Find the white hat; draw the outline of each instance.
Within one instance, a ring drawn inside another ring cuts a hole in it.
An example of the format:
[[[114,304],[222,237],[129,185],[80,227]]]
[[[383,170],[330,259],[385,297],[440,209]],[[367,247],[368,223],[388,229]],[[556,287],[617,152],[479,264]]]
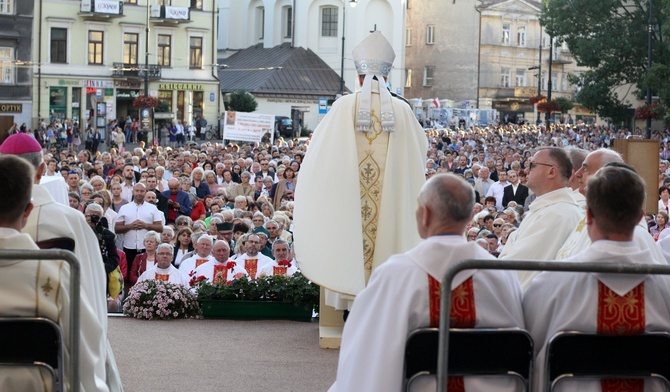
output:
[[[362,41],[352,52],[356,68],[359,75],[365,74],[363,85],[359,97],[359,103],[356,121],[357,130],[368,132],[372,127],[371,109],[372,81],[375,76],[386,77],[390,72],[395,55],[392,47],[380,31],[375,31]],[[387,131],[394,131],[394,117],[391,99],[391,94],[385,86],[380,86],[379,92],[380,94],[382,130]],[[384,85],[384,79],[378,78],[379,83]]]

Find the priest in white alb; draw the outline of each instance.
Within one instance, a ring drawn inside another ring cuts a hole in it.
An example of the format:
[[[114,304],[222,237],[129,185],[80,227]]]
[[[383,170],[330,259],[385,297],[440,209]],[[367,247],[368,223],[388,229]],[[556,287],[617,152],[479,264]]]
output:
[[[171,264],[174,248],[171,244],[161,243],[156,250],[156,264],[151,268],[141,274],[137,281],[138,283],[147,280],[158,280],[175,284],[179,284],[190,288],[189,280],[187,276]]]
[[[336,380],[329,391],[399,392],[404,390],[403,366],[406,340],[409,333],[419,327],[438,327],[440,316],[440,283],[449,267],[464,259],[494,259],[489,253],[473,242],[468,242],[464,236],[465,227],[470,222],[475,200],[474,190],[465,180],[454,174],[440,174],[432,177],[423,187],[415,214],[415,225],[424,241],[407,252],[393,256],[373,272],[368,286],[356,297],[343,333]],[[459,328],[516,327],[523,328],[523,314],[521,309],[522,293],[515,273],[511,271],[493,270],[468,270],[457,274],[451,286],[452,306],[449,316],[451,327]],[[518,381],[510,377],[449,377],[449,391],[519,391]],[[427,375],[419,378],[411,391],[436,391],[436,381],[434,376]]]
[[[196,281],[202,277],[209,282],[215,284],[224,284],[238,278],[248,275],[247,271],[235,261],[229,259],[230,253],[230,248],[226,241],[222,240],[217,240],[212,247],[212,254],[216,260],[209,261],[196,268],[191,277],[191,281]]]
[[[302,273],[311,280],[327,289],[326,304],[345,310],[352,299],[364,288],[373,270],[394,254],[408,250],[420,241],[414,222],[413,213],[420,188],[425,181],[425,163],[428,139],[406,100],[391,94],[386,85],[395,55],[392,47],[380,31],[375,31],[363,40],[352,52],[361,90],[339,98],[315,130],[299,173],[300,181],[295,194],[294,224],[295,254]],[[333,292],[343,296],[328,295]],[[350,301],[342,301],[342,296]]]

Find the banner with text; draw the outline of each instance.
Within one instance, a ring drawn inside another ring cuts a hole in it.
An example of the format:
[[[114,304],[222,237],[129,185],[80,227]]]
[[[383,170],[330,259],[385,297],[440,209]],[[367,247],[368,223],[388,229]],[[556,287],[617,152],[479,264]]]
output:
[[[274,115],[270,114],[247,113],[243,112],[226,111],[224,114],[223,126],[224,124],[224,140],[243,141],[249,142],[272,143],[274,135]]]

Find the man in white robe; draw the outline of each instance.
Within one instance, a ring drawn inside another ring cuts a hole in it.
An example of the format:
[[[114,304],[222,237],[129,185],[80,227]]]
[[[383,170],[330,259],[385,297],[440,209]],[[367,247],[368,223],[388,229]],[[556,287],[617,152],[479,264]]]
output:
[[[212,254],[216,260],[207,262],[195,269],[191,277],[197,279],[203,275],[207,281],[214,284],[224,284],[237,278],[248,275],[247,271],[235,261],[229,260],[230,252],[230,248],[226,241],[221,240],[217,240],[212,247]]]
[[[202,265],[208,262],[214,261],[215,259],[211,252],[214,240],[211,236],[204,234],[198,238],[195,244],[195,254],[187,259],[183,259],[179,266],[179,270],[186,276],[190,276],[192,272]]]
[[[566,152],[562,148],[551,147],[540,149],[532,158],[527,179],[527,186],[537,197],[532,203],[518,230],[511,234],[499,257],[503,259],[520,260],[555,260],[558,251],[570,234],[581,218],[580,210],[572,194],[572,189],[566,186],[572,173],[572,164]],[[518,275],[521,284],[524,289],[538,272],[535,271],[519,271]]]
[[[534,279],[524,294],[523,307],[526,326],[534,339],[536,352],[534,390],[544,390],[545,377],[544,370],[547,343],[556,333],[569,330],[590,333],[617,334],[633,334],[654,331],[667,331],[670,327],[670,280],[665,276],[626,275],[591,273],[565,273],[543,272]],[[633,241],[635,227],[643,215],[645,192],[644,181],[632,170],[620,167],[604,167],[589,179],[586,197],[587,201],[586,224],[592,243],[586,250],[566,260],[573,261],[612,263],[643,263],[656,264],[663,263],[648,249],[640,249]],[[601,391],[601,381],[569,381],[562,382],[560,391]],[[645,380],[646,388],[639,390],[652,390],[651,386],[659,387],[655,382],[649,383]],[[615,313],[620,317],[609,317]],[[610,197],[616,193],[617,198]]]
[[[336,381],[330,391],[377,391],[390,392],[403,390],[403,363],[406,338],[411,331],[420,327],[436,326],[439,319],[439,283],[449,267],[461,260],[470,258],[489,259],[491,255],[474,243],[466,241],[463,235],[474,205],[474,191],[466,181],[452,174],[441,174],[433,177],[427,182],[421,193],[415,220],[420,234],[424,241],[404,254],[395,255],[373,272],[369,285],[357,296],[344,329]],[[485,270],[459,272],[452,284],[452,297],[459,296],[449,315],[453,326],[482,328],[489,327],[523,327],[523,315],[521,309],[521,290],[515,274],[509,271]],[[464,378],[465,391],[492,391],[515,390],[515,382],[506,378],[471,378]],[[435,378],[423,382],[418,391],[436,391]],[[457,303],[468,304],[460,307]]]
[[[84,298],[91,304],[103,329],[102,339],[98,342],[102,346],[98,351],[103,353],[106,359],[95,363],[96,373],[106,375],[107,383],[111,391],[122,390],[120,376],[111,347],[107,339],[107,298],[106,287],[107,277],[105,273],[104,266],[96,235],[88,225],[82,213],[68,206],[56,202],[47,190],[39,184],[41,178],[46,169],[43,160],[41,146],[33,138],[26,134],[18,133],[7,139],[0,147],[0,155],[12,154],[27,160],[34,167],[35,179],[32,194],[32,203],[34,207],[21,233],[30,234],[33,241],[38,242],[58,238],[69,238],[75,241],[74,253],[81,265],[81,291],[82,303]]]
[[[589,178],[605,165],[612,163],[624,164],[624,162],[621,156],[613,150],[607,149],[599,149],[588,154],[581,167],[575,174],[580,195],[586,195],[586,184]],[[591,243],[586,224],[586,215],[585,211],[586,207],[585,198],[583,198],[584,203],[580,205],[582,208],[582,218],[565,242],[557,254],[557,259],[565,259],[577,254],[586,249]],[[639,249],[645,250],[646,249],[653,253],[653,260],[665,260],[652,236],[648,232],[646,220],[643,217],[635,228],[634,232],[633,241]]]
[[[66,364],[69,359],[69,319],[71,310],[69,302],[70,268],[67,262],[55,260],[0,260],[0,313],[7,317],[45,317],[57,323],[61,328],[65,341],[65,354]],[[0,157],[0,183],[4,184],[0,189],[0,199],[4,200],[0,207],[0,249],[15,249],[40,250],[28,234],[19,232],[32,212],[33,206],[30,202],[34,171],[26,161],[9,155]],[[109,391],[104,370],[106,343],[104,328],[88,295],[82,292],[80,311],[79,352],[80,358],[79,365],[80,391]],[[51,390],[50,379],[42,376],[35,369],[19,369],[3,372],[0,378],[0,391]],[[65,374],[69,374],[66,367]]]
[[[260,239],[257,234],[252,234],[247,239],[245,243],[246,253],[239,256],[234,260],[247,271],[251,279],[255,279],[261,275],[261,271],[266,267],[271,265],[275,262],[270,258],[260,253]]]
[[[171,283],[182,285],[186,287],[190,287],[189,278],[183,273],[171,264],[174,249],[172,245],[168,244],[160,244],[157,249],[156,254],[156,264],[141,274],[137,281],[138,283],[147,280],[159,280]]]
[[[285,240],[277,239],[272,246],[272,252],[274,259],[272,263],[266,266],[260,271],[259,276],[271,276],[276,275],[293,276],[298,270],[296,263],[291,260],[291,253],[289,245]]]
[[[296,257],[305,276],[322,286],[340,294],[356,295],[363,289],[373,270],[395,253],[404,252],[417,244],[420,239],[415,229],[413,213],[419,191],[425,180],[426,136],[407,102],[391,95],[384,83],[395,57],[392,47],[379,31],[375,31],[353,50],[353,55],[362,91],[339,98],[315,130],[299,174],[301,180],[295,192],[294,231]],[[347,244],[336,252],[323,251],[332,247],[334,243]]]

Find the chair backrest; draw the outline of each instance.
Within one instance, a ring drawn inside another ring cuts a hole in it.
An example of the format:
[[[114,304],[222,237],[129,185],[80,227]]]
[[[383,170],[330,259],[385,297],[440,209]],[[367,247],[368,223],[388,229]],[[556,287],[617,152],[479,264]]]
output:
[[[37,317],[33,318],[0,318],[0,366],[31,366],[45,364],[54,370],[56,378],[54,381],[57,391],[63,391],[64,377],[64,347],[63,334],[59,326],[51,320],[46,318]]]
[[[531,385],[534,351],[532,338],[527,331],[514,328],[508,329],[450,329],[449,333],[448,362],[449,368],[447,373],[451,376],[475,376],[512,375],[522,379],[526,386]],[[410,333],[406,342],[405,359],[405,381],[409,380],[415,375],[421,373],[437,374],[438,344],[439,337],[438,328],[420,328]]]
[[[568,377],[601,378],[642,378],[655,377],[665,379],[666,383],[670,376],[670,332],[654,332],[635,335],[618,336],[614,335],[602,335],[568,331],[558,333],[552,337],[547,346],[547,353],[545,362],[546,390],[550,391],[557,382]]]

